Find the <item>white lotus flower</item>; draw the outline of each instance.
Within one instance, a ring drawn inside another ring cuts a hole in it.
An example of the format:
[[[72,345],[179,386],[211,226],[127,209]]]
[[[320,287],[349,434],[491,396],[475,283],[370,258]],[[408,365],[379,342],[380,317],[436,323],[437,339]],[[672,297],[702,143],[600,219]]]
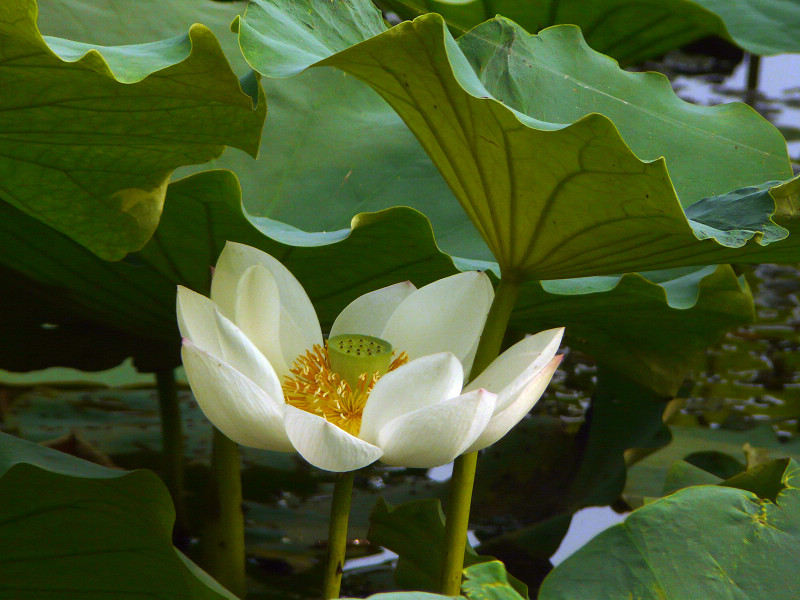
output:
[[[358,469],[379,459],[390,465],[426,468],[446,464],[464,452],[480,449],[498,440],[526,414],[541,395],[561,359],[555,355],[564,329],[553,329],[525,339],[506,351],[464,390],[463,386],[494,294],[487,275],[477,272],[460,273],[417,289],[409,281],[386,287],[356,298],[335,320],[326,345],[315,311],[302,286],[280,262],[256,248],[229,242],[220,256],[212,282],[211,299],[179,286],[176,311],[183,340],[182,356],[187,375],[198,404],[212,423],[233,441],[246,446],[278,451],[299,452],[309,463],[326,470],[340,472]]]

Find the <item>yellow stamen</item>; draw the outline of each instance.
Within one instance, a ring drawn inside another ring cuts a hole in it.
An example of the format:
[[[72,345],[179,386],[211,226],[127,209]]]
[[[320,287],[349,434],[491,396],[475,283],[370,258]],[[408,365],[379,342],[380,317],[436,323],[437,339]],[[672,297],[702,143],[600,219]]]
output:
[[[353,389],[339,374],[332,371],[327,349],[315,344],[312,349],[295,359],[293,365],[282,386],[286,403],[324,418],[356,437],[360,430],[363,411],[370,393],[380,377],[379,373],[362,373]],[[402,352],[392,362],[388,370],[391,371],[407,363],[409,359],[406,353]]]

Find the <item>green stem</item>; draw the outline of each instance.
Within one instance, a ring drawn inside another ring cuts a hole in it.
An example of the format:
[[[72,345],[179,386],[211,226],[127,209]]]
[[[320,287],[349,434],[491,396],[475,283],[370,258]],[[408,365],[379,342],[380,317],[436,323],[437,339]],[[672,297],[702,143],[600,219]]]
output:
[[[184,481],[184,463],[183,456],[184,444],[181,414],[178,400],[175,374],[173,369],[163,369],[155,372],[157,386],[161,423],[163,466],[164,478],[173,500],[176,515],[175,532],[178,537],[186,535],[188,531],[185,504]]]
[[[214,429],[212,456],[206,522],[202,538],[202,565],[216,580],[230,591],[241,598],[245,597],[245,563],[244,518],[242,508],[242,498],[239,447],[218,430]]]
[[[747,81],[745,96],[745,103],[754,108],[758,89],[760,66],[760,56],[751,54],[748,54]]]
[[[354,474],[355,472],[337,473],[333,493],[329,524],[328,551],[323,590],[322,600],[331,600],[339,597],[346,551],[347,533]]]
[[[456,458],[450,483],[446,510],[445,543],[440,584],[442,595],[458,596],[461,588],[464,554],[466,546],[471,500],[477,462],[477,451]],[[502,278],[499,284],[483,331],[479,343],[470,375],[470,381],[480,374],[498,356],[511,314],[519,293],[520,284],[515,280]]]

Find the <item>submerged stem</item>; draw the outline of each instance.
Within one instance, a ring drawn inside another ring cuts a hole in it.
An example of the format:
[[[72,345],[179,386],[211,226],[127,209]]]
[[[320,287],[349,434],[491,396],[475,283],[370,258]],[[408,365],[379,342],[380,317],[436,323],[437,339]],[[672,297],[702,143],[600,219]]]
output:
[[[201,542],[202,546],[203,566],[217,581],[240,598],[245,597],[245,553],[239,449],[237,444],[214,428],[211,470],[208,499],[209,504],[206,517],[206,523]]]
[[[443,595],[456,596],[460,594],[464,555],[466,546],[471,500],[477,462],[477,451],[456,458],[450,483],[446,510],[445,543],[440,584],[440,590]],[[520,284],[514,280],[503,278],[499,282],[489,314],[480,339],[470,375],[470,381],[483,371],[499,354],[502,342],[511,314],[519,293]]]
[[[175,374],[173,369],[163,369],[155,372],[156,379],[161,423],[163,467],[164,479],[172,497],[176,515],[175,529],[176,537],[185,536],[188,531],[184,497],[184,467],[183,452],[184,444],[182,423],[180,409],[178,402]]]
[[[755,109],[756,100],[758,92],[760,65],[760,56],[752,54],[748,54],[747,81],[744,99],[745,103]]]
[[[347,533],[354,474],[354,472],[337,473],[333,493],[329,524],[328,549],[327,561],[322,596],[323,600],[331,600],[339,597],[346,551]]]

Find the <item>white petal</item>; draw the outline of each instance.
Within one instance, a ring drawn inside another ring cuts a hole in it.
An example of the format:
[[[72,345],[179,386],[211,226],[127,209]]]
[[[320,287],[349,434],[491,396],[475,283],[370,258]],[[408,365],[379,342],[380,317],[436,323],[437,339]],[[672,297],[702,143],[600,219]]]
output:
[[[263,353],[281,376],[287,373],[293,358],[287,362],[283,348],[285,339],[294,346],[298,342],[296,332],[284,333],[281,326],[281,315],[280,294],[277,283],[270,273],[260,265],[251,265],[243,273],[239,280],[234,305],[235,322]]]
[[[496,359],[477,377],[466,386],[466,390],[483,388],[500,395],[497,412],[503,411],[535,375],[539,371],[552,360],[557,351],[564,332],[564,328],[555,328],[527,337],[508,349]]]
[[[273,397],[282,398],[281,385],[274,369],[270,363],[242,331],[222,315],[211,300],[186,288],[179,287],[178,292],[177,309],[179,325],[183,336],[199,348],[213,356],[229,364]]]
[[[183,340],[182,355],[185,370],[195,398],[206,416],[219,430],[236,443],[262,449],[291,452],[293,448],[285,432],[283,421],[284,405],[282,397],[274,398],[226,362],[205,352],[188,340]]]
[[[403,300],[417,289],[412,283],[407,281],[379,289],[360,296],[352,302],[338,315],[331,328],[330,337],[343,334],[359,334],[380,337],[392,314]]]
[[[320,417],[287,404],[286,408],[285,425],[288,436],[297,451],[311,464],[326,471],[343,472],[359,469],[377,460],[382,454],[381,449],[355,437]]]
[[[242,280],[252,266],[257,264],[273,278],[279,292],[278,299],[281,309],[281,320],[287,319],[293,323],[292,331],[286,331],[287,335],[295,335],[298,331],[302,338],[302,345],[305,349],[322,342],[321,329],[311,302],[302,286],[292,274],[276,259],[262,251],[246,245],[228,241],[218,260],[212,281],[211,298],[220,308],[223,314],[238,324],[241,319],[258,322],[260,318],[256,313],[265,309],[265,301],[274,302],[272,297],[262,299],[257,296],[244,298],[247,286],[242,287]],[[257,283],[261,285],[263,275],[258,275]],[[281,343],[284,343],[284,332],[280,331]],[[270,303],[269,308],[274,311],[274,306]]]
[[[217,309],[216,305],[208,298],[183,286],[178,285],[177,289],[176,310],[179,329],[182,337],[190,340],[205,350],[214,353],[214,348],[218,349],[218,335],[216,331],[216,321],[213,314]]]
[[[461,391],[463,380],[463,370],[457,358],[450,353],[439,353],[414,360],[380,378],[371,392],[364,409],[359,437],[374,444],[382,427],[399,416],[427,407],[457,396]]]
[[[450,351],[461,361],[468,357],[482,331],[493,297],[493,291],[490,281],[484,273],[471,271],[442,279],[417,290],[404,300],[393,313],[380,337],[390,342],[400,351],[406,351],[412,359],[438,352]]]
[[[482,432],[489,422],[494,409],[496,396],[485,390],[477,390],[399,417],[390,422],[379,431],[378,444],[384,451],[381,461],[389,465],[419,468],[430,468],[448,463],[465,451]]]
[[[466,452],[470,452],[482,449],[498,441],[527,414],[540,398],[550,381],[563,356],[556,356],[542,370],[537,373],[503,410],[497,409],[485,429]]]

